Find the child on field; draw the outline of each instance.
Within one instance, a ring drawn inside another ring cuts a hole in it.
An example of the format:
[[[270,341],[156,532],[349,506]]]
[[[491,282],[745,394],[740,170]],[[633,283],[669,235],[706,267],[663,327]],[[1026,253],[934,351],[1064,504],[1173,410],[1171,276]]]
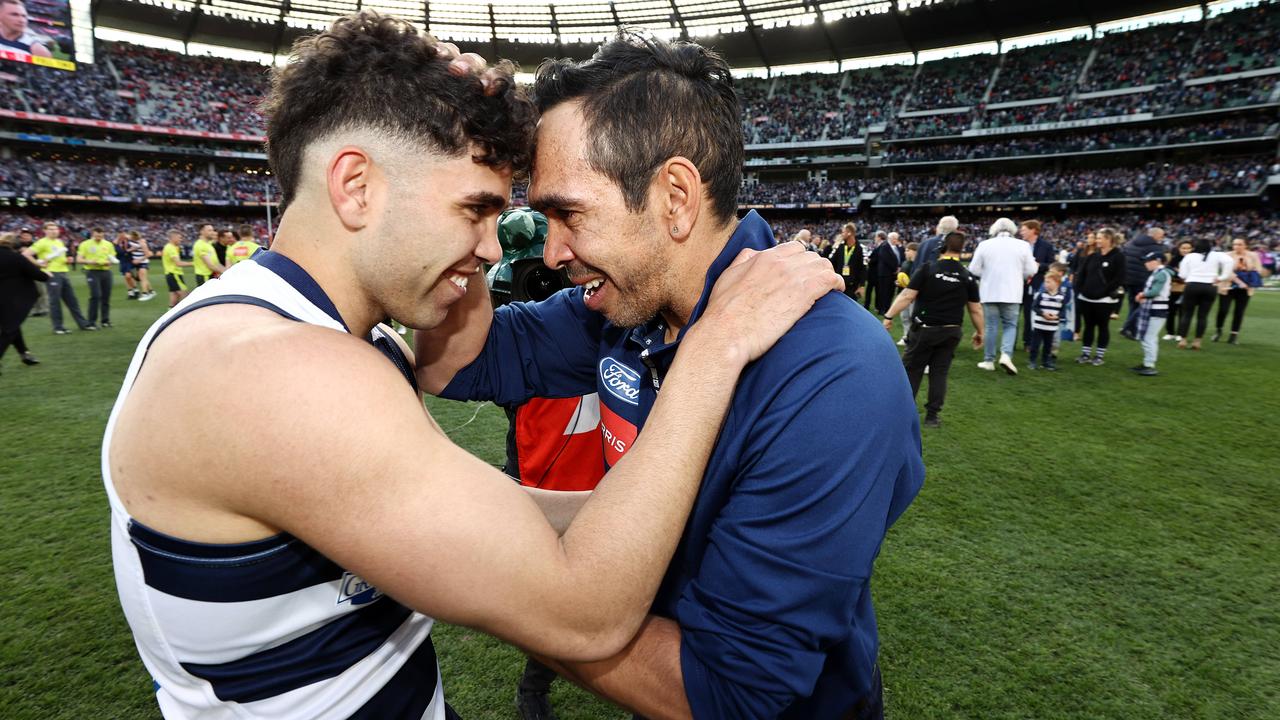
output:
[[[1142,292],[1134,298],[1140,304],[1137,313],[1136,337],[1141,341],[1144,356],[1142,365],[1130,368],[1141,376],[1154,376],[1158,374],[1155,368],[1157,358],[1160,334],[1168,316],[1170,292],[1172,288],[1173,272],[1164,265],[1164,253],[1159,250],[1152,250],[1143,256],[1144,264],[1150,274]]]
[[[1029,368],[1035,370],[1038,366],[1054,372],[1057,368],[1052,353],[1054,338],[1058,333],[1067,296],[1061,291],[1062,275],[1051,271],[1045,277],[1042,287],[1033,297],[1032,312],[1032,334],[1030,342],[1030,355]]]

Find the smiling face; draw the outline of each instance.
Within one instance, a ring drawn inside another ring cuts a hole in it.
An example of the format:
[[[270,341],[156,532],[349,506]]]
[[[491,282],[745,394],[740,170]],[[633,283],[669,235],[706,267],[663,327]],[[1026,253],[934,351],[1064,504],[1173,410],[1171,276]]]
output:
[[[585,299],[588,308],[602,313],[617,326],[632,327],[645,323],[668,305],[670,296],[664,280],[668,267],[669,231],[650,202],[639,212],[630,212],[619,187],[604,175],[595,171],[587,161],[588,134],[577,102],[566,102],[544,113],[538,127],[534,169],[529,191],[530,205],[548,216],[549,230],[543,257],[549,267],[567,269],[571,281],[587,288]]]
[[[497,218],[510,196],[511,171],[499,170],[474,162],[469,154],[446,158],[424,152],[415,172],[377,172],[378,193],[384,197],[378,218],[358,240],[352,251],[352,264],[361,284],[375,304],[389,316],[412,328],[429,329],[442,323],[450,307],[470,291],[485,292],[481,263],[495,263],[502,258],[497,238]]]

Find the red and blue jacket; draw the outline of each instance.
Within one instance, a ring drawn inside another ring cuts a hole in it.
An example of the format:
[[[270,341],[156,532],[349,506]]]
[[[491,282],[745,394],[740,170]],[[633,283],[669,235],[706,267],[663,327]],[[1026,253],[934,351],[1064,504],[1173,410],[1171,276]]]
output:
[[[879,640],[870,589],[873,564],[887,530],[919,492],[924,478],[917,410],[896,347],[875,318],[847,296],[833,292],[823,298],[765,355],[744,370],[680,543],[653,604],[653,613],[675,620],[681,628],[681,664],[687,696],[695,718],[821,718],[841,716],[872,690]],[[483,353],[451,381],[442,396],[515,405],[533,397],[571,397],[598,391],[606,462],[611,465],[629,450],[655,401],[681,338],[668,345],[661,317],[637,328],[618,328],[584,306],[581,288],[572,288],[539,303],[512,304],[498,309]],[[687,325],[699,318],[715,281],[744,247],[761,250],[775,245],[769,226],[753,211],[743,219],[708,272],[703,294]]]

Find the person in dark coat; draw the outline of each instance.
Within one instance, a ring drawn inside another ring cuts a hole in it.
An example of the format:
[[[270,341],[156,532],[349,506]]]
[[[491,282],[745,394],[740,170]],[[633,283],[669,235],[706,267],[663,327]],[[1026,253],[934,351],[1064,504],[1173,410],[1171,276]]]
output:
[[[847,223],[843,226],[840,234],[825,255],[831,261],[834,271],[843,277],[845,284],[845,294],[851,298],[858,299],[863,295],[863,287],[866,277],[866,269],[862,248],[856,237],[856,229],[853,223]]]
[[[44,283],[50,276],[17,251],[17,239],[13,233],[1,233],[0,238],[0,359],[12,344],[21,356],[22,362],[27,365],[39,364],[28,350],[21,332],[21,326],[37,300],[37,282]]]
[[[898,232],[890,232],[885,241],[873,250],[870,265],[871,270],[868,284],[874,285],[875,291],[874,305],[877,315],[883,316],[892,303],[895,293],[895,284],[905,257]]]
[[[1024,290],[1022,336],[1024,349],[1029,349],[1031,329],[1033,297],[1042,287],[1044,278],[1050,266],[1055,260],[1056,254],[1052,244],[1040,236],[1041,232],[1041,223],[1036,220],[1028,220],[1020,223],[1019,236],[1031,245],[1033,257],[1037,264],[1037,271],[1029,280]]]
[[[1165,233],[1162,228],[1152,227],[1145,233],[1124,244],[1121,249],[1125,259],[1124,288],[1129,307],[1125,325],[1128,326],[1138,306],[1133,299],[1142,291],[1150,274],[1142,258],[1155,250],[1167,255],[1168,249],[1164,243]]]
[[[937,261],[943,248],[945,238],[949,233],[957,231],[959,227],[958,218],[949,215],[941,218],[935,229],[935,236],[925,239],[918,250],[916,266],[920,267]]]

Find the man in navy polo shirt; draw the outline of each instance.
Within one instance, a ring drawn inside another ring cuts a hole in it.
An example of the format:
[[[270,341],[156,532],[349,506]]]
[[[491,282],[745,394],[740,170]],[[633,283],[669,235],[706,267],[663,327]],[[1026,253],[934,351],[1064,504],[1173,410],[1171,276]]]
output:
[[[652,615],[622,654],[596,664],[549,661],[561,674],[642,715],[708,718],[882,718],[876,622],[869,581],[884,534],[915,496],[924,481],[917,414],[896,349],[871,315],[844,294],[824,296],[774,348],[744,372],[678,548],[652,607]],[[642,428],[685,330],[697,321],[721,272],[744,250],[774,245],[769,225],[753,211],[738,221],[735,208],[744,152],[736,93],[724,60],[698,45],[621,35],[585,63],[553,62],[539,69],[535,90],[542,115],[529,199],[551,222],[544,258],[549,265],[566,268],[575,286],[539,303],[513,304],[494,312],[485,293],[467,293],[437,330],[418,333],[419,380],[426,389],[446,397],[517,404],[531,397],[566,397],[599,391],[602,443],[610,466],[626,454]],[[830,432],[844,438],[833,453]]]

